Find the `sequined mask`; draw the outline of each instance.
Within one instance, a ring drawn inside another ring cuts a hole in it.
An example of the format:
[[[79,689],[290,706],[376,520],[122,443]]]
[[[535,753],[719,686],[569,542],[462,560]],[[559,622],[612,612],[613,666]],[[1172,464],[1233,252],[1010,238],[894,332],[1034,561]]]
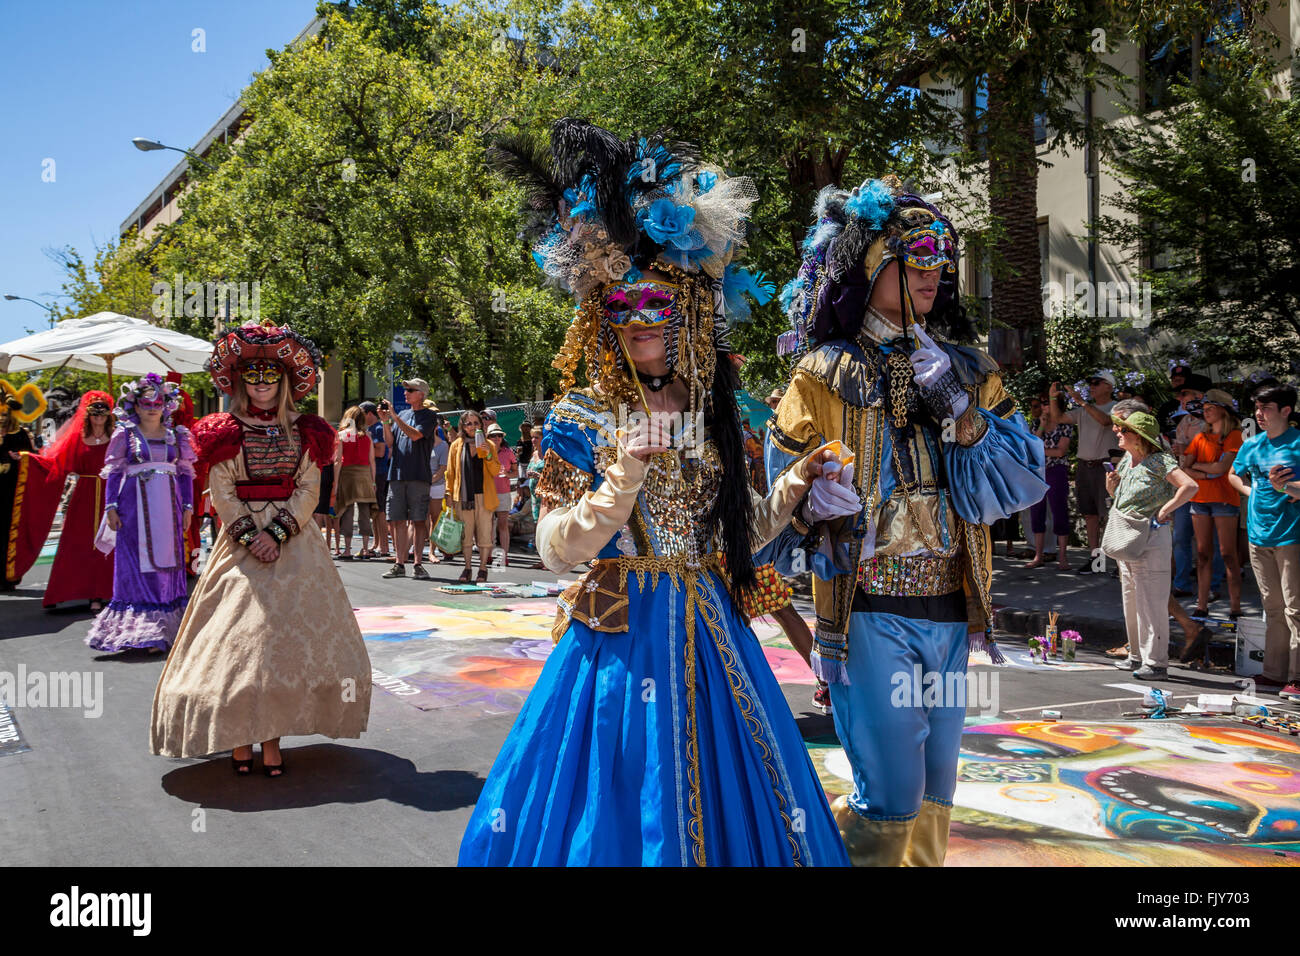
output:
[[[605,296],[602,311],[602,320],[615,328],[635,324],[651,327],[662,325],[672,320],[676,314],[674,306],[678,286],[673,283],[647,280],[612,286]]]
[[[940,219],[933,219],[930,223],[910,229],[897,240],[897,257],[910,266],[925,271],[943,268],[955,273],[955,244],[951,232]]]
[[[276,385],[282,380],[284,373],[283,367],[277,362],[266,360],[255,360],[245,365],[240,368],[240,375],[243,382],[250,385]]]

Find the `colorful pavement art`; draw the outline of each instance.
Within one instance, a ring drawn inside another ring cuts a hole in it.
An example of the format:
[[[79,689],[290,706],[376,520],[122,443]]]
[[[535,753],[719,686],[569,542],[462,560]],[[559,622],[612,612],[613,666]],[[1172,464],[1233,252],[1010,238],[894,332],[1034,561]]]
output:
[[[967,725],[962,744],[947,865],[1136,866],[1171,865],[1295,865],[1300,855],[1300,744],[1297,740],[1217,719],[1101,722],[997,722]],[[809,747],[824,787],[831,798],[852,789],[849,766],[841,748],[830,742]]]
[[[1092,722],[985,722],[972,718],[964,733],[948,865],[1292,865],[1300,855],[1300,741],[1225,721],[1187,720]],[[483,716],[517,714],[551,650],[555,600],[531,598],[488,607],[419,605],[355,609],[380,687],[423,711],[459,706]],[[813,677],[775,624],[760,618],[753,626],[781,683],[813,684]],[[845,754],[833,739],[808,744],[826,793],[832,798],[852,788]],[[1085,662],[1033,664],[1012,654],[1012,665],[1074,669],[1093,667]]]
[[[481,603],[455,608],[456,599],[448,597],[441,606],[417,605],[358,608],[354,610],[371,658],[377,685],[423,711],[452,706],[473,708],[482,715],[517,714],[552,648],[551,629],[556,616],[555,599],[531,599],[484,608]],[[813,685],[812,674],[776,625],[761,619],[755,622],[755,631],[764,647],[765,655],[779,682]]]

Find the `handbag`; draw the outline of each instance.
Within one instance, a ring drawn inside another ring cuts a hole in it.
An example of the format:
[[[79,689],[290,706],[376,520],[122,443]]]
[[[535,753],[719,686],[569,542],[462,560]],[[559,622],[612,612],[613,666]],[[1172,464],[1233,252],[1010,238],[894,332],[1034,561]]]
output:
[[[1100,547],[1104,554],[1116,561],[1131,562],[1139,559],[1148,547],[1151,533],[1151,518],[1128,515],[1112,506],[1109,512]]]
[[[443,510],[434,528],[434,542],[441,550],[450,555],[460,554],[462,548],[464,529],[464,524],[453,517],[451,510],[448,506]]]

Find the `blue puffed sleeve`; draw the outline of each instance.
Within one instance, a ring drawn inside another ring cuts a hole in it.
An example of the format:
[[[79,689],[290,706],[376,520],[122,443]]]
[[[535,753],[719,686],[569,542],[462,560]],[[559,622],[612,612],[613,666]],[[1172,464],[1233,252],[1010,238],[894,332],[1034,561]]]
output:
[[[802,548],[804,537],[788,524],[780,533],[757,552],[754,558],[755,565],[773,564],[781,575],[791,576],[808,571],[807,559]],[[789,454],[775,445],[770,430],[764,440],[764,463],[768,487],[802,456]]]
[[[1039,502],[1046,493],[1044,444],[1032,433],[1019,411],[1004,419],[981,407],[976,413],[983,416],[988,426],[985,434],[973,445],[963,446],[956,442],[944,442],[944,455],[949,475],[952,500],[957,513],[968,522],[986,524],[1012,515]]]
[[[567,507],[576,503],[586,491],[599,487],[604,478],[597,470],[595,448],[613,441],[614,427],[607,410],[591,396],[576,390],[568,393],[555,404],[547,417],[540,447],[543,463],[536,490],[539,501],[548,508]]]
[[[592,443],[586,429],[577,422],[569,418],[557,417],[558,406],[548,414],[540,447],[543,457],[549,451],[553,451],[568,464],[590,474],[595,472],[594,459]]]

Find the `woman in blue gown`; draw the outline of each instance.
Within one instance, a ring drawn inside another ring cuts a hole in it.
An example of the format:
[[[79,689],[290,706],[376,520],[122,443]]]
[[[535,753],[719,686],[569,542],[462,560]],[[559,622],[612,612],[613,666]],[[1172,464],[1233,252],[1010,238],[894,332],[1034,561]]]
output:
[[[769,296],[761,282],[730,264],[755,194],[751,183],[689,160],[687,148],[644,138],[622,141],[581,121],[563,120],[552,130],[552,195],[562,197],[535,250],[536,261],[581,301],[558,362],[566,391],[546,420],[537,543],[541,560],[558,573],[590,561],[591,568],[560,598],[555,647],[490,772],[460,847],[461,865],[847,865],[847,857],[818,779],[787,703],[731,593],[753,582],[752,551],[780,532],[810,489],[834,485],[831,450],[818,448],[759,499],[748,487],[724,316],[741,308],[738,290]],[[516,173],[520,155],[535,159],[540,151],[516,143],[500,162]],[[571,388],[578,357],[585,355],[591,388]]]

